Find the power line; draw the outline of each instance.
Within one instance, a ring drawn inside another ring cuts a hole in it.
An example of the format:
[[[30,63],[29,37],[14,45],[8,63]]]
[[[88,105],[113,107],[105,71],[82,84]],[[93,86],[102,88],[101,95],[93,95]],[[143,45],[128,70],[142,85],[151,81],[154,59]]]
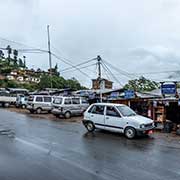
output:
[[[82,69],[84,69],[88,67],[95,66],[97,64],[95,63],[85,66],[79,67],[80,71]],[[62,73],[73,72],[77,70],[78,69],[72,69],[74,70],[61,71],[60,72]]]
[[[118,82],[121,87],[123,87],[123,85],[114,75],[107,65],[102,61],[102,63],[106,69],[109,73],[110,75],[111,73],[111,75],[114,79],[117,83]]]
[[[130,79],[134,76],[129,73],[114,66],[103,59],[102,62],[103,60],[104,64],[106,64],[116,71],[117,72],[119,72],[117,73],[123,75],[129,79],[130,77]]]
[[[55,54],[53,53],[51,53],[53,56],[66,64],[76,69],[80,72],[87,77],[91,79],[91,77],[86,73],[82,71],[77,67],[73,65],[69,62],[61,58]]]
[[[20,52],[30,52],[33,51],[31,52],[36,51],[47,53],[49,52],[47,50],[37,49],[15,49],[18,50]]]
[[[31,47],[25,44],[15,41],[4,38],[0,37],[1,40],[12,43],[17,44],[21,46],[29,47],[30,48],[34,48],[32,47]]]
[[[56,51],[61,57],[62,58],[67,61],[73,64],[73,62],[69,59],[62,56],[63,54],[58,50],[60,49],[58,49],[52,45],[51,45],[53,49],[57,50]],[[77,66],[77,67],[81,65],[82,63],[82,65],[86,63],[86,62],[90,62],[96,60],[97,60],[97,58],[93,58],[93,59],[88,60],[76,65],[73,66]],[[67,67],[69,68],[62,69],[61,72],[67,69],[72,69],[75,67]],[[90,72],[91,70],[87,68]]]
[[[129,73],[116,67],[104,60],[102,60],[106,62],[106,64],[107,64],[117,71],[121,71],[123,75],[125,75],[129,77],[133,77],[133,75],[137,75],[152,74],[160,74],[167,73],[176,72],[174,73],[179,72],[180,72],[180,70],[174,70],[160,71],[149,72],[135,73]]]
[[[95,60],[96,59],[90,59],[92,60],[88,60],[84,62],[80,63],[74,66],[77,67],[78,67],[85,64],[89,63]],[[61,72],[63,72],[67,70],[73,69],[74,67],[67,67],[69,68],[62,69]],[[87,67],[88,67],[88,66],[87,65]]]
[[[180,72],[180,70],[169,70],[165,71],[160,71],[150,72],[136,73],[130,73],[133,75],[140,75],[143,74],[141,75],[148,74],[160,74],[174,72]]]
[[[82,73],[84,75],[91,79],[92,79],[88,74],[82,71],[81,70],[78,66],[79,65],[71,65],[74,63],[72,61],[68,59],[61,56],[61,57],[58,56],[54,53],[52,53],[52,55],[66,64],[70,66],[72,66],[68,68],[69,70],[70,68],[73,69],[74,68],[75,69]],[[52,45],[51,46],[60,54],[62,54],[57,48]],[[88,62],[90,62],[97,59],[95,58],[85,61]],[[85,62],[83,62],[79,64],[84,64]],[[67,69],[66,67],[65,69],[61,70],[64,71],[66,69]],[[90,70],[87,68],[90,72],[92,70]]]
[[[104,66],[104,64],[102,64],[102,65],[104,72],[104,73],[109,80],[110,78],[108,74],[108,72]]]
[[[0,37],[1,40],[12,43],[22,46],[29,48],[27,49],[16,49],[19,51],[32,51],[32,50],[44,52],[48,52],[49,51],[38,48],[27,45],[23,43],[12,40],[11,40],[4,38]],[[6,50],[6,48],[2,48],[0,49]]]

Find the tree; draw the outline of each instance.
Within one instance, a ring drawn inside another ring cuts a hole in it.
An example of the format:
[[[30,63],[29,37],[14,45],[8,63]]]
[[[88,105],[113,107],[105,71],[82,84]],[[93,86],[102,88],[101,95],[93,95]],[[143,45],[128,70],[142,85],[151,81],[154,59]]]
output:
[[[20,57],[18,61],[19,67],[24,67],[24,64],[21,58]]]
[[[4,58],[4,54],[2,50],[0,50],[0,57],[1,59]]]
[[[38,88],[39,86],[39,89],[50,88],[51,86],[51,80],[52,82],[52,87],[55,88],[62,89],[66,88],[70,88],[74,90],[80,90],[81,88],[85,89],[84,88],[83,86],[82,88],[79,82],[74,78],[66,80],[63,77],[54,75],[52,76],[46,75],[42,75]]]
[[[60,75],[58,71],[58,65],[56,64],[54,68],[48,69],[49,73],[51,72],[53,75],[58,76]]]
[[[57,62],[54,68],[54,74],[58,76],[60,75],[58,71],[58,65]]]
[[[124,89],[128,89],[140,92],[145,91],[150,91],[155,89],[159,87],[159,84],[157,82],[149,80],[142,76],[143,77],[138,78],[140,79],[129,80],[127,84],[124,87]]]
[[[18,52],[15,48],[13,51],[14,59],[14,65],[17,65],[17,62]]]
[[[24,58],[23,63],[23,67],[26,68],[26,56],[23,56],[23,60]]]
[[[6,49],[7,50],[8,58],[8,64],[10,64],[10,62],[11,56],[10,56],[12,52],[12,50],[9,44]]]
[[[80,90],[81,88],[81,86],[77,79],[74,78],[66,80],[66,85],[67,87],[72,89],[73,90]]]

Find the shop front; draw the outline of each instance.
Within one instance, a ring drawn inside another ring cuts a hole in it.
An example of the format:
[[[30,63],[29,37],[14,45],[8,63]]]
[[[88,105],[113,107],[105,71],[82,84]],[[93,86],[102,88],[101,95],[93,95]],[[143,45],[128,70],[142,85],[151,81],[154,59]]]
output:
[[[180,106],[179,99],[173,98],[175,99],[169,98],[161,98],[163,99],[150,100],[150,105],[149,110],[151,111],[150,116],[155,122],[160,123],[165,123],[167,121],[171,121],[171,122],[176,124],[180,124]]]

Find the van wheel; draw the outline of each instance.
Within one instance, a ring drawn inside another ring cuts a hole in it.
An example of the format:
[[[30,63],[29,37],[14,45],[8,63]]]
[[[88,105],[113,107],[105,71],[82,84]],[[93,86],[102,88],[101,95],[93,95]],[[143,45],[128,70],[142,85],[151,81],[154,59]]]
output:
[[[37,108],[36,111],[37,114],[41,114],[42,110],[41,108]]]
[[[21,107],[23,108],[21,109],[25,109],[26,107],[27,106],[23,104]]]
[[[34,111],[35,110],[29,110],[31,114],[32,113],[33,115]]]
[[[126,128],[124,133],[127,138],[129,139],[133,139],[136,135],[136,130],[132,127],[128,127]]]
[[[71,117],[71,113],[70,112],[66,112],[64,115],[66,119],[69,119]]]
[[[6,108],[7,108],[11,105],[9,103],[5,103],[4,106]]]
[[[93,132],[95,129],[95,127],[93,123],[91,122],[87,122],[85,126],[89,132]]]
[[[55,114],[53,115],[57,118],[60,118],[60,115],[59,114]]]

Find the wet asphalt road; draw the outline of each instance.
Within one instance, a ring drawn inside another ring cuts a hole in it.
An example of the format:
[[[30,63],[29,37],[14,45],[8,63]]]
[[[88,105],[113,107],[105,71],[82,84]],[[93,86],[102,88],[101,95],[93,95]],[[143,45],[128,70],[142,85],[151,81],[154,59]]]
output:
[[[5,129],[11,129],[11,130],[9,135],[0,135],[0,180],[84,180],[116,180],[171,180],[180,180],[180,137],[175,139],[166,139],[165,135],[160,135],[156,134],[149,138],[141,138],[134,140],[128,140],[121,135],[113,133],[98,131],[92,134],[87,133],[83,126],[79,123],[65,122],[60,121],[56,122],[48,120],[33,118],[26,115],[20,114],[2,109],[0,109],[0,130]]]

